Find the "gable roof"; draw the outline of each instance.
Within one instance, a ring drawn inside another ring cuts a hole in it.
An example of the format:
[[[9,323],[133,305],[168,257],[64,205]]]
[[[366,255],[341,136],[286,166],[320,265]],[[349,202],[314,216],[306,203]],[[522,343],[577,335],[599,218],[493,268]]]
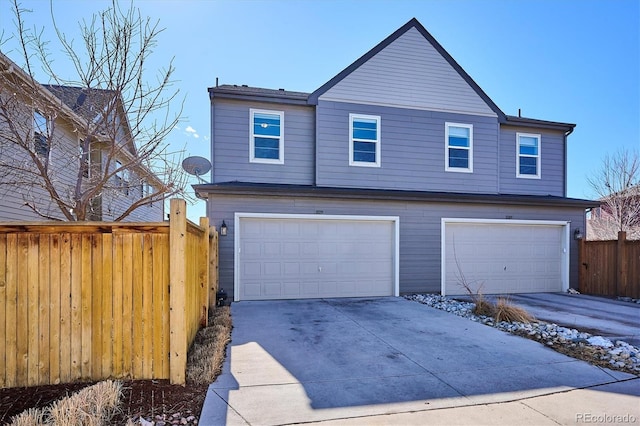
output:
[[[506,116],[500,109],[478,85],[462,68],[453,58],[422,25],[416,18],[412,19],[358,59],[326,83],[312,93],[309,97],[309,103],[313,104],[317,104],[318,98],[342,81],[365,63],[406,33],[411,29],[414,28],[425,38],[457,73],[487,105],[498,117],[500,121],[506,120]]]
[[[80,115],[86,120],[91,121],[103,111],[116,96],[114,91],[98,89],[89,89],[71,86],[55,85],[43,84],[43,86],[61,100],[76,113]]]
[[[63,102],[67,106],[80,116],[90,123],[97,123],[104,115],[105,111],[115,110],[120,116],[120,123],[124,128],[129,136],[127,139],[127,148],[132,154],[136,154],[136,149],[131,132],[127,115],[123,113],[122,102],[118,92],[113,90],[57,85],[52,85],[44,84],[43,86]]]

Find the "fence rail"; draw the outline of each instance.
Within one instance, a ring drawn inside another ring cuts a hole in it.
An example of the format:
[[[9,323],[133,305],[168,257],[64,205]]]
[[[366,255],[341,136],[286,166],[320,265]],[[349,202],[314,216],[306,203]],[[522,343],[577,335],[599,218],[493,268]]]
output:
[[[610,296],[623,296],[635,298],[640,298],[640,241],[636,240],[632,241],[626,240],[626,232],[619,232],[618,240],[608,241],[580,241],[580,292],[587,294]]]
[[[217,258],[212,259],[211,253],[217,253],[217,232],[210,230],[207,218],[202,218],[199,226],[186,220],[186,203],[182,200],[171,200],[170,222],[150,223],[0,223],[0,348],[0,387],[28,386],[110,378],[170,379],[172,383],[184,383],[187,351],[199,327],[206,323],[208,314],[211,268],[217,271]]]

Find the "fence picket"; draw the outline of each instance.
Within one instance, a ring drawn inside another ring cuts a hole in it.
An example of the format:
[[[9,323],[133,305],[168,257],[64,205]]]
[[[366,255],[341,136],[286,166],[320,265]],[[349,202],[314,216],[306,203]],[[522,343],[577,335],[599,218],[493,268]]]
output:
[[[581,241],[581,260],[580,289],[581,293],[613,297],[618,296],[623,296],[635,298],[640,298],[640,240],[630,241],[626,239],[626,233],[620,232],[617,240],[607,241]]]
[[[200,326],[206,319],[209,291],[216,284],[210,282],[217,268],[217,234],[204,218],[198,226],[186,220],[186,206],[182,200],[177,206],[172,201],[172,207],[181,213],[170,216],[173,223],[124,224],[120,223],[0,223],[0,347],[0,387],[27,386],[124,377],[154,379],[169,379],[174,383],[184,383],[187,350]],[[171,239],[170,228],[173,224],[176,228]]]

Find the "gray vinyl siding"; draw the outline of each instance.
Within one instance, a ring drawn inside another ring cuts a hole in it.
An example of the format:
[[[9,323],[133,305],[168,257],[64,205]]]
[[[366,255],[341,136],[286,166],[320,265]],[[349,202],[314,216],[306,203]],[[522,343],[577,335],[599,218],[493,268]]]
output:
[[[59,219],[64,218],[58,206],[52,202],[50,194],[44,189],[42,180],[37,177],[24,174],[12,178],[0,174],[2,181],[0,185],[0,221],[36,221],[47,220],[25,205],[26,201],[35,202],[38,210],[44,214]],[[50,174],[51,180],[62,197],[66,196],[68,188],[73,185],[78,168],[77,158],[78,144],[76,133],[63,120],[59,119],[55,122],[54,132],[50,140]],[[25,161],[27,165],[32,161],[22,150],[18,150],[8,142],[2,142],[0,153],[4,158],[13,157],[14,162]],[[26,109],[27,117],[31,117],[31,109]],[[10,182],[23,182],[19,186]]]
[[[503,219],[510,217],[515,220],[544,220],[571,221],[571,231],[576,228],[585,229],[584,209],[580,208],[562,208],[510,205],[420,202],[349,200],[328,198],[213,195],[208,204],[208,215],[213,226],[219,227],[224,219],[228,227],[228,235],[219,239],[219,272],[220,286],[233,296],[234,258],[234,216],[236,212],[255,213],[315,214],[319,211],[327,215],[400,216],[400,251],[400,294],[419,292],[440,293],[441,273],[441,218],[464,218]],[[578,244],[571,238],[570,249],[570,287],[578,287]]]
[[[565,196],[565,145],[564,134],[560,132],[553,132],[528,128],[519,128],[508,126],[503,126],[500,131],[500,180],[499,184],[501,193],[513,194]],[[540,158],[541,172],[540,179],[516,178],[516,171],[517,151],[516,133],[541,134]]]
[[[317,186],[351,187],[475,193],[496,193],[498,177],[498,119],[492,117],[456,114],[432,111],[386,107],[335,102],[320,101],[316,108],[317,124]],[[349,166],[349,113],[376,115],[381,117],[381,167]],[[445,171],[445,121],[473,125],[473,173]]]
[[[0,185],[0,221],[39,221],[47,220],[24,205],[26,200],[36,200],[37,208],[45,214],[57,219],[66,220],[59,208],[51,199],[51,195],[42,187],[40,179],[32,178],[31,184],[13,185],[6,185],[7,178],[0,175],[3,181]],[[79,165],[78,148],[79,143],[77,134],[67,121],[60,119],[56,120],[54,133],[50,143],[50,176],[59,194],[68,202],[67,197],[75,187]],[[102,198],[102,221],[111,221],[117,217],[139,198],[139,190],[133,187],[128,196],[119,191],[104,190]],[[135,210],[125,221],[145,222],[150,221],[163,221],[164,206],[162,202],[157,202],[150,206],[143,206]],[[27,157],[8,144],[3,143],[0,149],[0,154],[6,157],[23,158],[28,162]]]
[[[411,28],[406,32],[319,97],[322,100],[396,106],[441,111],[496,116],[496,114],[478,94],[416,28]]]
[[[111,187],[103,192],[101,203],[102,209],[102,221],[112,221],[117,218],[132,205],[141,198],[140,179],[134,171],[129,171],[129,180],[130,186],[128,192],[123,189],[115,188],[115,178],[112,178]],[[122,220],[124,222],[158,222],[164,220],[164,201],[160,201],[150,204],[144,205],[137,208]],[[116,167],[116,159],[111,159],[109,168],[113,171]],[[103,152],[102,163],[102,168],[106,167],[106,162],[107,154]]]
[[[240,181],[249,182],[302,184],[314,184],[314,107],[309,107],[253,102],[244,102],[228,100],[216,100],[212,107],[212,159],[213,163],[212,182]],[[249,159],[250,149],[250,108],[278,111],[284,111],[284,164],[251,163]]]

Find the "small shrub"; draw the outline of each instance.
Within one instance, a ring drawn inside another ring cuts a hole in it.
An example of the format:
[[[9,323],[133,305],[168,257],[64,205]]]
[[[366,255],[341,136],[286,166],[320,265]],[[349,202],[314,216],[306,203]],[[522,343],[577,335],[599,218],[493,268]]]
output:
[[[513,305],[506,297],[501,297],[497,299],[495,307],[494,318],[496,322],[506,321],[509,322],[517,322],[530,323],[536,319],[523,308]]]
[[[109,425],[118,408],[122,394],[122,383],[107,380],[85,388],[67,397],[54,402],[51,406],[41,410],[35,409],[30,409],[12,418],[12,425],[37,425],[74,426],[78,425],[95,426]]]
[[[212,383],[221,372],[227,345],[230,340],[230,336],[232,327],[232,322],[229,307],[222,306],[215,309],[209,319],[209,326],[198,331],[193,345],[189,351],[187,359],[187,365],[186,378],[189,383],[200,384],[207,384]]]
[[[481,293],[477,293],[472,296],[475,305],[472,311],[475,315],[494,316],[495,312],[495,307],[493,303],[484,298],[484,297]]]
[[[46,425],[45,420],[45,416],[44,411],[36,408],[31,408],[13,417],[10,424],[16,426],[42,426]]]

